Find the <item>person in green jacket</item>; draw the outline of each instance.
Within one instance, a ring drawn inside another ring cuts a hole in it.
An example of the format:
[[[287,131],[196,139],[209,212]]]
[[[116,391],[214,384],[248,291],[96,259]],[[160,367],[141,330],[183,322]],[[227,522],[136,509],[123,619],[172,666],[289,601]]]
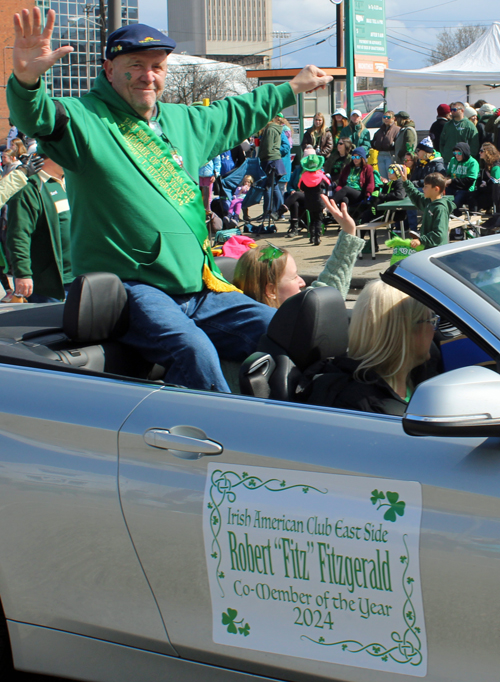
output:
[[[446,189],[446,194],[454,197],[454,203],[456,204],[455,215],[461,216],[460,208],[465,204],[469,205],[469,202],[475,187],[476,181],[479,175],[479,163],[470,155],[470,148],[468,144],[464,142],[458,142],[453,149],[453,156],[448,165],[447,170],[447,175],[452,179]]]
[[[49,99],[40,77],[73,48],[64,46],[52,52],[50,44],[56,14],[50,9],[42,32],[40,8],[34,7],[32,20],[28,9],[14,16],[15,40],[13,55],[14,70],[6,91],[12,121],[27,134],[40,140],[45,151],[65,169],[69,199],[72,209],[72,260],[75,276],[87,272],[112,271],[123,280],[129,295],[129,329],[123,340],[151,361],[167,367],[165,381],[194,388],[229,392],[229,388],[221,370],[219,357],[240,362],[254,350],[271,317],[273,311],[246,298],[223,278],[212,257],[201,194],[195,180],[199,168],[220,153],[235,146],[264,125],[284,107],[295,105],[297,93],[324,87],[333,78],[313,66],[306,67],[289,83],[262,86],[247,94],[218,101],[207,107],[192,107],[157,102],[164,89],[168,57],[176,43],[158,30],[139,23],[121,27],[108,36],[105,63],[90,92],[79,98]]]
[[[439,149],[446,165],[451,161],[453,150],[458,142],[465,142],[469,144],[471,155],[477,159],[479,151],[479,137],[477,129],[475,125],[465,117],[465,105],[461,102],[454,102],[451,106],[452,119],[443,126],[440,139]]]
[[[14,278],[14,295],[26,297],[30,303],[40,303],[60,301],[64,300],[73,279],[70,252],[70,210],[65,187],[63,169],[50,159],[45,158],[44,169],[30,178],[25,186],[8,202],[7,241]]]
[[[446,178],[440,173],[431,173],[424,179],[423,193],[416,188],[411,181],[405,180],[403,185],[407,195],[417,209],[423,212],[423,217],[419,238],[413,238],[410,244],[411,248],[415,249],[421,245],[428,249],[448,243],[449,218],[455,206],[451,198],[444,195],[447,182]]]
[[[262,168],[267,175],[266,190],[264,194],[263,219],[262,226],[273,211],[276,212],[283,203],[283,198],[278,182],[287,173],[281,155],[281,138],[283,130],[283,117],[281,114],[274,117],[266,126],[261,133],[259,149],[258,153]]]
[[[360,147],[360,146],[364,147],[368,152],[371,147],[371,143],[369,131],[365,127],[362,121],[362,113],[358,110],[352,110],[349,124],[341,130],[339,139],[346,137],[350,138],[353,144],[353,148]]]

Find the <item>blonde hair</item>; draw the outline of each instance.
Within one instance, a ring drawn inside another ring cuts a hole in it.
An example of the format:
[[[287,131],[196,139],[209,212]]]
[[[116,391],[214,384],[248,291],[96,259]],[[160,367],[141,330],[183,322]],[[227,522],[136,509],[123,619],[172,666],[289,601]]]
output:
[[[27,149],[20,138],[12,138],[10,145],[10,149],[13,153],[18,160],[20,156],[27,153]]]
[[[315,118],[321,116],[323,121],[322,126],[320,130],[322,137],[325,133],[326,129],[326,120],[324,114],[320,112],[317,112],[314,117]],[[309,130],[312,132],[315,130],[314,122],[313,124]]]
[[[287,250],[282,250],[283,254],[271,261],[259,261],[265,246],[254,248],[247,251],[240,257],[237,263],[233,279],[233,284],[245,294],[251,298],[268,306],[278,308],[278,303],[277,298],[272,298],[268,297],[266,290],[267,283],[277,286],[283,276],[286,266],[289,253]]]
[[[363,289],[354,307],[349,330],[349,338],[348,357],[361,361],[355,373],[356,378],[363,381],[367,371],[374,370],[395,390],[395,377],[404,367],[413,351],[415,326],[419,321],[428,317],[429,309],[423,304],[380,280],[376,280],[368,283]]]
[[[254,180],[253,176],[249,175],[245,175],[243,178],[242,184],[249,183],[247,184],[253,185],[254,181]]]

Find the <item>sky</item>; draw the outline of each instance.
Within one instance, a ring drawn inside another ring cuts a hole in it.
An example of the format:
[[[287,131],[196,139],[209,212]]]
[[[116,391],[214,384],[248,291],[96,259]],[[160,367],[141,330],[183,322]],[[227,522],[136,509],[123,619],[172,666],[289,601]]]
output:
[[[436,37],[441,30],[469,24],[490,26],[493,21],[500,21],[500,3],[495,11],[496,3],[489,0],[449,0],[439,3],[434,0],[414,0],[410,3],[404,3],[399,0],[386,0],[386,27],[388,42],[389,68],[410,69],[421,68],[428,65],[427,58],[436,43]],[[336,9],[330,0],[273,0],[273,30],[291,32],[291,37],[282,41],[282,68],[302,66],[311,63],[321,66],[336,66],[336,29],[335,25]],[[167,29],[167,0],[143,0],[139,0],[139,13],[140,21],[160,29]],[[278,49],[274,49],[272,66],[279,67]],[[181,2],[184,0],[168,0],[170,2]]]

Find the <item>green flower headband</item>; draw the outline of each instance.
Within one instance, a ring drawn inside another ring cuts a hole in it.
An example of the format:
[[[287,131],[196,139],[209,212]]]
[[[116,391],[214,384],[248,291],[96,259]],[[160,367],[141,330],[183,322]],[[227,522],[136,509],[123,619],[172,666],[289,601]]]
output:
[[[263,249],[260,256],[258,260],[261,262],[267,262],[269,267],[271,266],[273,261],[282,256],[284,252],[278,247],[274,245],[268,241],[269,246]]]

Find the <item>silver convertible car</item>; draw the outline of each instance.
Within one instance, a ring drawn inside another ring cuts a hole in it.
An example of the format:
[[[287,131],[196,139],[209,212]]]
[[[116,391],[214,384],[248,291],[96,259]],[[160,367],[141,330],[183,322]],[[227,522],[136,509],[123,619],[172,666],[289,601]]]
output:
[[[334,289],[310,289],[290,299],[279,310],[259,351],[241,368],[241,394],[215,394],[163,384],[161,368],[153,367],[117,341],[127,325],[127,299],[119,279],[99,272],[76,279],[66,304],[4,306],[0,318],[0,531],[1,665],[5,674],[11,658],[16,669],[94,682],[192,682],[262,682],[267,679],[291,682],[385,682],[419,677],[432,682],[495,682],[500,670],[500,288],[500,236],[459,243],[416,254],[385,272],[383,280],[421,300],[442,317],[434,346],[441,372],[416,388],[403,418],[294,403],[293,389],[304,367],[327,355],[346,352],[347,314]]]

